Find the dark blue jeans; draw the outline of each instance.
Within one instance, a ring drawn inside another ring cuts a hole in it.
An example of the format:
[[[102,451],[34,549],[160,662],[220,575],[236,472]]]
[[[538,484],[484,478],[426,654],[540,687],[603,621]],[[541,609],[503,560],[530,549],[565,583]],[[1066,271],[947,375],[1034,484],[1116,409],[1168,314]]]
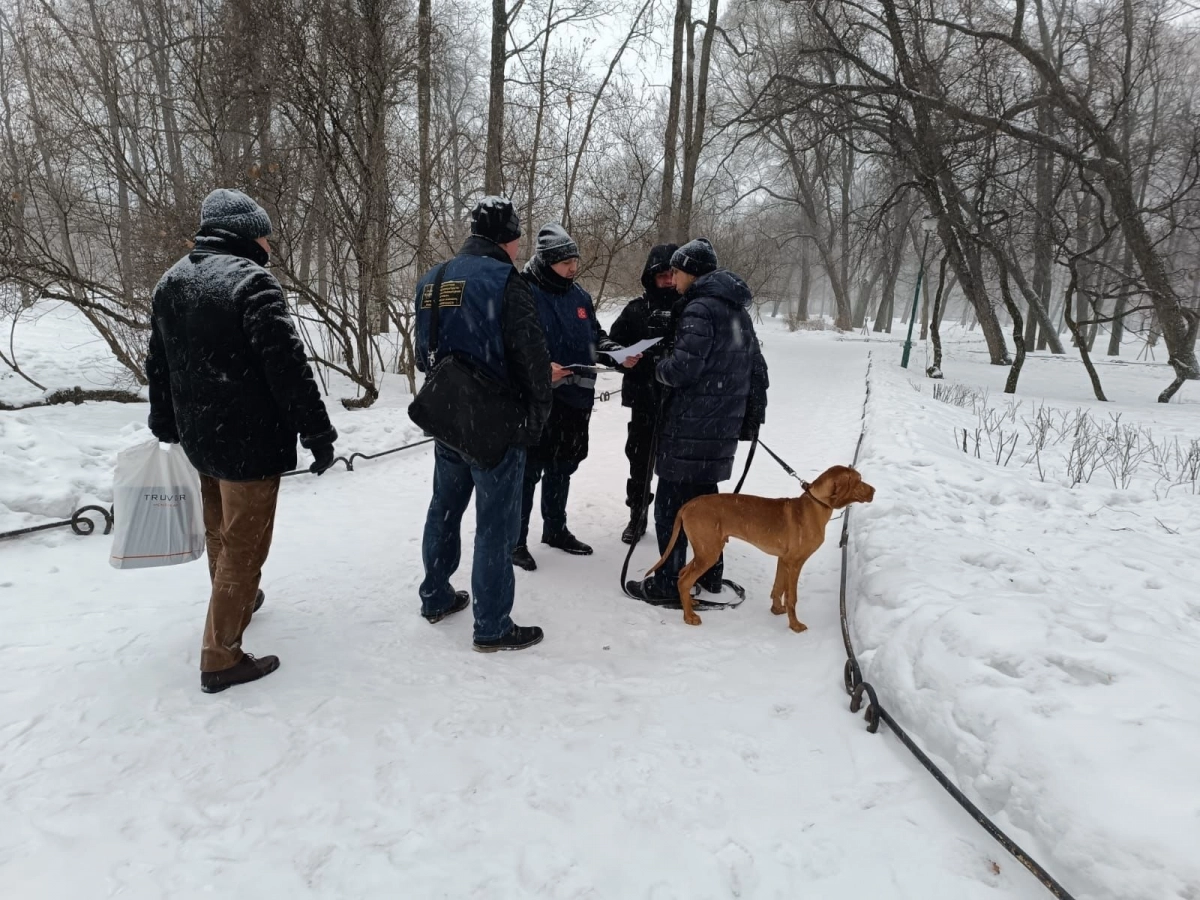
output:
[[[535,490],[541,481],[541,513],[543,524],[543,538],[559,534],[566,530],[567,506],[571,475],[578,469],[579,463],[540,459],[538,454],[531,452],[527,458],[524,473],[520,529],[517,545],[527,544],[529,526]]]
[[[660,478],[657,485],[654,504],[655,526],[660,554],[666,550],[678,511],[690,500],[700,496],[717,493],[719,487],[714,483],[699,484],[668,481]],[[670,556],[652,577],[658,586],[669,595],[675,591],[679,574],[686,563],[688,542],[682,530]],[[704,575],[704,581],[719,580],[723,573],[723,557]]]
[[[520,522],[520,496],[526,452],[523,447],[511,447],[498,466],[490,470],[473,468],[455,451],[439,443],[435,447],[433,493],[423,534],[422,553],[425,575],[419,590],[423,615],[437,615],[454,604],[454,591],[449,580],[459,566],[461,547],[461,520],[473,491],[476,495],[476,523],[471,590],[475,620],[474,634],[475,640],[489,640],[503,636],[513,627],[510,615],[513,604],[515,582],[511,558]]]

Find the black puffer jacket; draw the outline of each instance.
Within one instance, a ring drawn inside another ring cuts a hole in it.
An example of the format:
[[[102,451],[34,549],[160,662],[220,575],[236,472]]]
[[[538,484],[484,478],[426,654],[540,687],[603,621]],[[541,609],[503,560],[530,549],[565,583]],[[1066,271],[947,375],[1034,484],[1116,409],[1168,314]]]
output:
[[[668,349],[674,326],[671,310],[681,298],[673,287],[661,288],[655,287],[655,274],[669,269],[671,256],[677,248],[675,244],[663,244],[652,247],[641,277],[644,290],[642,296],[629,302],[608,332],[611,339],[622,346],[629,346],[639,341],[652,338],[662,338],[662,342],[643,354],[643,359],[631,369],[622,369],[622,406],[652,409],[657,401],[657,392],[655,386],[655,365]]]
[[[657,474],[665,480],[705,484],[722,482],[731,476],[737,443],[746,423],[748,410],[754,406],[753,415],[761,416],[766,407],[766,368],[748,309],[752,298],[750,290],[742,280],[728,271],[718,270],[696,279],[683,298],[686,303],[678,322],[672,354],[658,363],[657,377],[670,391],[660,433],[656,462]],[[761,396],[748,403],[753,384],[761,390]]]
[[[154,291],[151,338],[146,364],[150,395],[150,429],[161,440],[180,443],[198,472],[224,480],[243,481],[277,475],[297,467],[296,436],[307,449],[334,442],[336,437],[277,280],[264,268],[269,256],[255,243],[212,228],[199,234],[193,251],[167,271]]]

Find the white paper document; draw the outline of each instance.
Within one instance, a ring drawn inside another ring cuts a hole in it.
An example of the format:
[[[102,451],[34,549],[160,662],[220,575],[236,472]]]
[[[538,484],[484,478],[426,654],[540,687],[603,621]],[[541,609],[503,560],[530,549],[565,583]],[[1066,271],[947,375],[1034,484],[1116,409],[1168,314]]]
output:
[[[622,364],[629,358],[641,354],[642,352],[660,342],[660,338],[641,340],[630,346],[616,350],[606,350],[601,352],[613,358],[618,365]]]

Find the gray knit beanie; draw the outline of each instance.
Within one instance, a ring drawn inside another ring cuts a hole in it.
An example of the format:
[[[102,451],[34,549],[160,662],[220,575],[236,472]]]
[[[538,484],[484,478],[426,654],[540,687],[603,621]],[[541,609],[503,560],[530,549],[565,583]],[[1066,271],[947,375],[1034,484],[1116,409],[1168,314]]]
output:
[[[700,237],[690,241],[677,249],[671,258],[671,264],[673,268],[698,277],[715,271],[718,267],[718,260],[714,249],[708,239]]]
[[[580,257],[578,245],[559,223],[548,223],[541,228],[538,234],[536,254],[548,265]]]
[[[216,228],[227,231],[249,240],[270,236],[272,232],[272,224],[267,211],[243,192],[232,189],[219,188],[213,191],[204,199],[201,209],[201,228]]]

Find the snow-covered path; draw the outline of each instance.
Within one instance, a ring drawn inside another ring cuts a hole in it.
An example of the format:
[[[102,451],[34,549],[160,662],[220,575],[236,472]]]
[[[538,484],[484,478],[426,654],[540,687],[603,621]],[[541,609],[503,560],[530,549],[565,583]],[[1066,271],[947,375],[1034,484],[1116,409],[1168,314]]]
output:
[[[206,595],[202,565],[119,573],[106,566],[107,540],[57,534],[0,545],[0,877],[12,898],[193,898],[237,891],[267,898],[583,897],[606,898],[1041,898],[1045,892],[946,797],[889,736],[870,736],[846,709],[837,614],[837,524],[801,578],[800,616],[810,630],[795,636],[768,610],[773,561],[746,546],[730,545],[725,571],[748,588],[748,601],[737,611],[707,613],[702,628],[685,627],[678,611],[660,611],[625,599],[616,584],[623,553],[624,412],[615,401],[599,404],[592,427],[592,455],[574,480],[570,526],[598,552],[581,560],[533,545],[540,571],[518,574],[516,621],[546,627],[546,642],[531,652],[483,656],[472,652],[466,615],[431,627],[418,616],[419,544],[432,467],[427,447],[359,466],[359,471],[285,481],[274,550],[266,572],[267,605],[246,634],[249,651],[280,654],[283,667],[266,681],[210,697],[197,690],[198,643]],[[773,385],[764,439],[805,476],[850,460],[859,431],[866,345],[764,329]],[[407,429],[345,428],[345,422],[404,421],[398,406],[338,418],[348,450],[399,444]],[[745,491],[769,496],[794,493],[795,483],[761,453]],[[657,557],[645,539],[633,561],[639,571]],[[457,585],[469,586],[469,555]]]

